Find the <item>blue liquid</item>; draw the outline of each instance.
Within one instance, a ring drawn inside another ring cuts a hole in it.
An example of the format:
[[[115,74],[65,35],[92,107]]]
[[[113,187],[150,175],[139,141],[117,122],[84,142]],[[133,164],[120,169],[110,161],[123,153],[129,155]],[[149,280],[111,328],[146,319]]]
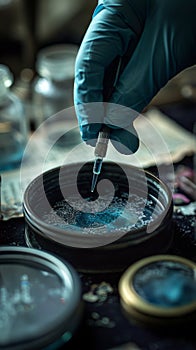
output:
[[[13,169],[17,168],[20,164],[21,160],[23,156],[25,145],[24,141],[22,141],[20,135],[14,134],[16,135],[14,135],[10,133],[0,134],[0,171],[4,171]]]

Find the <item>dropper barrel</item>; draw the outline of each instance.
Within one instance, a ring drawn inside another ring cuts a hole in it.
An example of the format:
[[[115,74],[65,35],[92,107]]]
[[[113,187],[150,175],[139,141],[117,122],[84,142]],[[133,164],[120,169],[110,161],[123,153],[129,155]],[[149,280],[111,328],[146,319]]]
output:
[[[109,127],[105,126],[103,126],[103,127],[99,133],[98,139],[96,145],[94,153],[96,158],[100,158],[103,159],[106,155],[108,144],[110,134],[110,130]]]

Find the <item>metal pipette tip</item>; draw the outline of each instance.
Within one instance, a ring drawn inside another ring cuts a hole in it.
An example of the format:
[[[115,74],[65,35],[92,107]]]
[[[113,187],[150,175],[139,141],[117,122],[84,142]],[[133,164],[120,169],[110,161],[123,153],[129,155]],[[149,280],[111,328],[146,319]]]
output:
[[[97,182],[99,174],[100,174],[103,160],[106,154],[108,145],[110,129],[106,126],[104,126],[100,132],[99,133],[99,134],[94,154],[95,154],[95,160],[93,170],[93,175],[91,187],[91,192],[94,192]]]

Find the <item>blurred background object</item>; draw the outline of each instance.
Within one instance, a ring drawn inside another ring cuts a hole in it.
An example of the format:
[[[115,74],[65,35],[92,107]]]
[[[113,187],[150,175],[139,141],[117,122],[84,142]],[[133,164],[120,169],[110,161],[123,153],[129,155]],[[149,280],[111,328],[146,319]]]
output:
[[[32,130],[34,129],[44,120],[45,116],[49,116],[62,109],[73,105],[72,93],[73,87],[75,57],[81,41],[90,21],[94,9],[96,5],[96,0],[38,0],[0,0],[0,63],[8,66],[12,72],[14,77],[14,83],[11,90],[23,101],[26,117],[29,121]],[[37,111],[41,104],[40,112],[42,117],[37,118]],[[65,58],[65,66],[66,72],[62,73],[63,61]],[[48,89],[43,91],[43,82],[47,83]],[[57,54],[57,50],[63,51],[64,46],[64,53]],[[68,64],[72,58],[71,66],[67,70]],[[64,103],[62,103],[63,95],[64,93]]]
[[[24,112],[23,104],[21,100],[12,92],[11,93],[10,87],[13,82],[12,74],[8,67],[0,64],[0,171],[9,170],[18,167],[22,158],[24,150],[25,149],[28,135],[27,126],[27,121]]]
[[[194,102],[195,104],[196,98],[196,65],[193,66],[188,68],[184,70],[177,75],[167,83],[165,87],[163,87],[153,99],[150,105],[155,105],[158,107],[163,104],[167,103],[171,103],[178,102],[183,100],[185,101]]]
[[[5,64],[10,68],[14,76],[14,84],[12,88],[17,95],[25,102],[26,112],[31,120],[34,115],[34,111],[32,111],[32,84],[40,73],[38,68],[37,61],[39,54],[42,49],[57,45],[70,45],[79,46],[88,27],[94,10],[97,4],[97,0],[21,0],[0,0],[0,64]],[[186,107],[186,113],[190,106],[195,108],[196,92],[196,65],[185,70],[169,81],[158,93],[152,100],[145,110],[147,110],[153,107],[161,108],[164,113],[168,114],[168,105],[183,104],[182,108]],[[191,116],[192,125],[195,119]],[[70,102],[64,106],[68,107],[70,104]]]
[[[34,115],[35,129],[47,118],[66,108],[73,106],[73,85],[74,77],[75,61],[79,46],[71,44],[59,44],[57,45],[51,45],[39,51],[36,58],[36,75],[32,85],[32,100],[34,107]]]
[[[79,44],[86,30],[97,2],[94,0],[46,0],[0,0],[0,62],[8,65],[17,78],[23,68],[34,68],[36,53],[42,48],[49,45],[64,43],[70,43]]]
[[[35,130],[44,119],[62,109],[73,105],[72,97],[75,59],[78,47],[89,23],[96,1],[90,0],[38,0],[0,0],[0,64],[1,68],[0,75],[0,171],[9,170],[19,166],[30,131]],[[38,122],[37,114],[38,108],[41,115]]]

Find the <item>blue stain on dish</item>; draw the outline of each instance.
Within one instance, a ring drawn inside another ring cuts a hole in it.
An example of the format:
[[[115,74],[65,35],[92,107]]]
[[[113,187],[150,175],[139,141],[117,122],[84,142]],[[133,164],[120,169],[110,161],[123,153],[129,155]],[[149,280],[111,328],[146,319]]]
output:
[[[50,223],[55,226],[59,226],[66,229],[68,224],[69,225],[73,226],[77,229],[91,229],[106,226],[109,231],[117,228],[128,228],[132,227],[136,228],[140,228],[149,223],[152,219],[153,207],[153,203],[149,202],[148,201],[148,205],[145,205],[145,199],[142,199],[134,195],[131,202],[127,204],[127,198],[122,198],[120,199],[116,198],[111,202],[109,206],[102,210],[101,211],[93,210],[93,212],[89,212],[87,207],[83,209],[83,205],[79,200],[74,203],[78,205],[75,208],[65,200],[56,203],[51,213],[46,214],[44,218],[47,223]],[[53,215],[53,210],[61,220],[59,222]],[[88,198],[85,202],[88,203]],[[104,200],[102,204],[105,204]],[[83,210],[80,209],[82,206]],[[94,209],[97,207],[95,205]]]

